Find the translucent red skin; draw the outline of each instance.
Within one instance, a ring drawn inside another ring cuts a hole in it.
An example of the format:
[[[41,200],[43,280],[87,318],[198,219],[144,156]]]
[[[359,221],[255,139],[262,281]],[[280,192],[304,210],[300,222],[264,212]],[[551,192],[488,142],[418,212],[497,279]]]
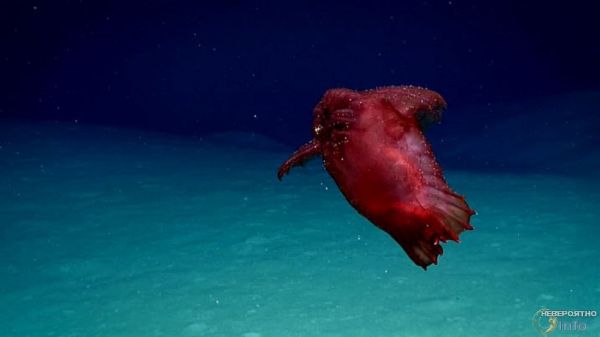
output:
[[[400,244],[415,263],[424,268],[433,263],[437,263],[437,258],[443,251],[439,241],[444,242],[448,239],[458,241],[458,236],[463,230],[472,228],[469,222],[474,211],[469,208],[463,197],[455,193],[448,187],[441,170],[422,131],[429,124],[440,120],[442,110],[447,106],[444,100],[437,92],[417,87],[387,87],[361,92],[344,89],[334,89],[327,91],[314,110],[313,133],[314,139],[298,151],[280,168],[279,177],[283,176],[292,167],[315,155],[322,155],[324,165],[350,204],[361,214],[389,234]]]

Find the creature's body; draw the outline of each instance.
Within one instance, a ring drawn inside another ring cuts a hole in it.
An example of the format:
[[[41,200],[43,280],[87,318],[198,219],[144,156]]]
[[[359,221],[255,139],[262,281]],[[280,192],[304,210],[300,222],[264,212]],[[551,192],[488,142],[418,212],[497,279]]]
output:
[[[424,268],[432,263],[436,264],[438,256],[443,252],[440,242],[449,239],[457,241],[461,231],[471,229],[470,218],[475,212],[469,208],[463,197],[455,193],[448,187],[441,170],[423,133],[424,128],[433,122],[439,121],[446,104],[440,95],[430,90],[414,87],[386,87],[373,90],[359,92],[346,89],[334,89],[327,91],[314,110],[313,133],[314,139],[300,148],[279,168],[278,175],[279,180],[294,166],[301,164],[314,156],[321,155],[326,169],[333,178],[348,201],[357,211],[394,238],[416,264]]]

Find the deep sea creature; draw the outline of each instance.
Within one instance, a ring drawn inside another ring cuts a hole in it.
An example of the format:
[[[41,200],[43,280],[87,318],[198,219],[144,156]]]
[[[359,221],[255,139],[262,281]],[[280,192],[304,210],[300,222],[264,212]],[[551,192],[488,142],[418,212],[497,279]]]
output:
[[[424,129],[432,123],[440,121],[442,110],[446,108],[446,102],[438,93],[424,88],[408,86],[399,86],[363,91],[355,91],[347,89],[332,89],[327,91],[314,109],[313,116],[313,139],[298,149],[279,169],[277,175],[280,180],[293,167],[299,165],[316,156],[321,155],[325,167],[347,200],[357,211],[395,239],[414,262],[425,269],[431,264],[437,264],[437,258],[444,252],[439,242],[445,242],[449,239],[458,242],[460,233],[474,228],[470,225],[470,218],[475,212],[465,203],[465,198],[450,189],[423,133]]]

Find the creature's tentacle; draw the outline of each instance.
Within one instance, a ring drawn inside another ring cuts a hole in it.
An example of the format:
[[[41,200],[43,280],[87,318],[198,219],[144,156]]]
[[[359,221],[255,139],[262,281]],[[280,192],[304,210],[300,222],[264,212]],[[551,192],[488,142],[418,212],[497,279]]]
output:
[[[332,111],[331,114],[330,118],[332,121],[347,122],[354,122],[356,119],[355,112],[350,109],[337,109],[339,110]]]
[[[309,160],[314,157],[321,154],[321,150],[319,142],[314,139],[300,147],[297,151],[294,152],[291,157],[282,164],[279,168],[277,174],[278,179],[281,180],[283,176],[287,174],[292,167],[302,165]]]

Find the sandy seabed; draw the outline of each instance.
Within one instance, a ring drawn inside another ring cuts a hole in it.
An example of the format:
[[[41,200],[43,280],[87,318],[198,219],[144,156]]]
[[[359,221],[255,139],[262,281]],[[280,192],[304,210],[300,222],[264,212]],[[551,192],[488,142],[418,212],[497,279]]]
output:
[[[277,167],[290,153],[145,132],[52,123],[31,124],[7,122],[0,125],[0,335],[7,337],[46,336],[232,336],[237,337],[352,336],[536,336],[531,317],[542,307],[555,309],[600,310],[600,181],[567,176],[502,174],[448,171],[446,175],[452,187],[466,197],[478,214],[473,219],[474,231],[463,233],[461,244],[447,243],[439,264],[424,271],[413,264],[394,241],[355,212],[317,161],[294,171],[280,183],[274,175]],[[599,336],[600,318],[587,318],[585,331],[556,331],[552,335]]]

